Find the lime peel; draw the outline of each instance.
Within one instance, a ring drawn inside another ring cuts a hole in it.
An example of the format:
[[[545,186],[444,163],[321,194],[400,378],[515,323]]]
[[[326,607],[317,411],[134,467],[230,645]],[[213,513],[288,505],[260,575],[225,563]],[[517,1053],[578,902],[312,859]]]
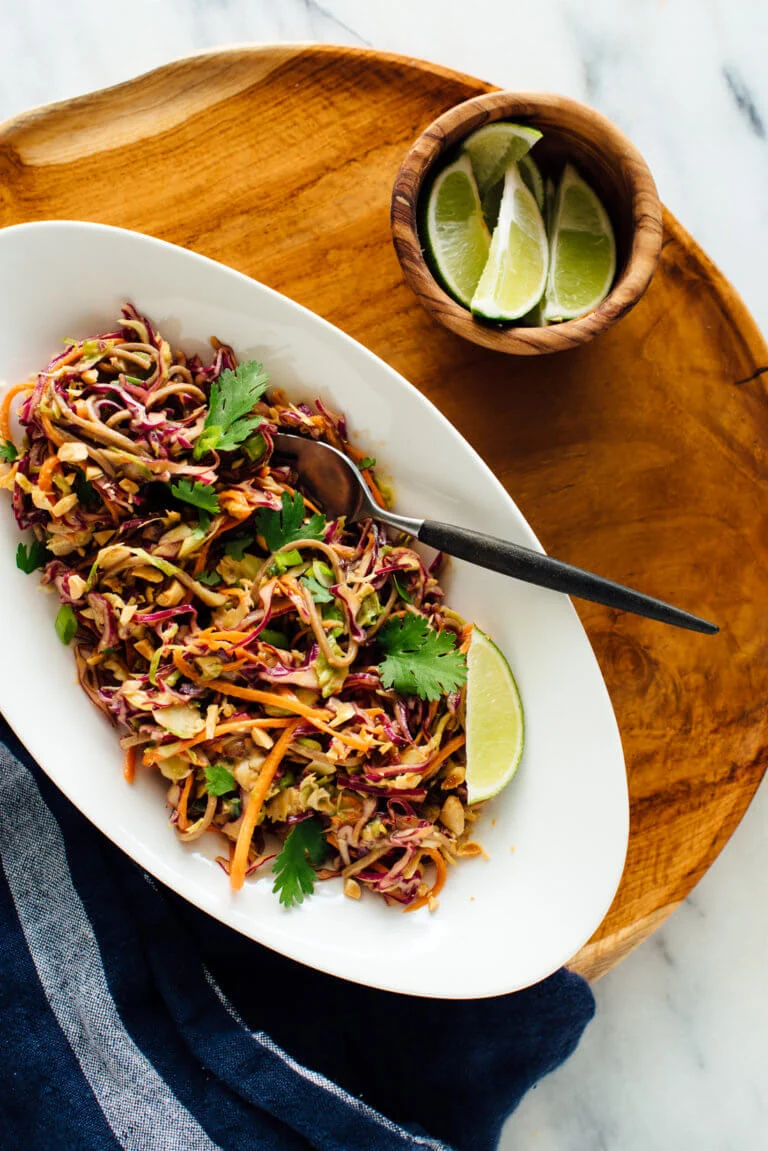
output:
[[[509,664],[501,651],[486,634],[474,625],[468,655],[468,672],[466,706],[466,779],[469,805],[479,803],[497,794],[513,777],[521,760],[524,744],[524,714],[519,692]]]
[[[609,293],[616,271],[616,251],[614,234],[607,214],[600,200],[571,164],[566,164],[557,190],[549,230],[551,256],[544,301],[544,317],[547,322],[575,319],[595,309]]]
[[[493,186],[502,180],[510,163],[515,163],[522,159],[543,135],[539,130],[523,125],[501,121],[486,125],[472,133],[463,143],[462,151],[470,157],[480,197],[484,196]]]
[[[461,303],[468,307],[487,261],[491,238],[483,216],[480,199],[469,157],[463,154],[440,172],[431,189],[427,205],[426,222],[426,238],[432,262],[446,289]]]

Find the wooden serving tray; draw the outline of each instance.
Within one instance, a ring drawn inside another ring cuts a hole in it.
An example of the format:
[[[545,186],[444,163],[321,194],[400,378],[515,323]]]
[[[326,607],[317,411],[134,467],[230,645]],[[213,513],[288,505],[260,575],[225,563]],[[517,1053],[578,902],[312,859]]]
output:
[[[430,320],[402,280],[390,239],[389,204],[394,175],[409,144],[429,122],[452,105],[491,88],[478,80],[413,60],[358,49],[293,45],[232,50],[189,58],[116,88],[26,114],[0,127],[0,225],[47,218],[77,218],[128,227],[192,248],[265,282],[324,316],[375,351],[429,396],[494,468],[550,552],[720,622],[720,636],[702,637],[588,604],[577,605],[608,682],[624,743],[631,796],[631,834],[624,878],[608,917],[571,965],[592,978],[609,969],[661,923],[705,872],[743,815],[768,763],[768,511],[766,481],[768,349],[735,291],[668,212],[661,265],[646,297],[617,327],[583,348],[553,356],[515,359],[464,342]]]

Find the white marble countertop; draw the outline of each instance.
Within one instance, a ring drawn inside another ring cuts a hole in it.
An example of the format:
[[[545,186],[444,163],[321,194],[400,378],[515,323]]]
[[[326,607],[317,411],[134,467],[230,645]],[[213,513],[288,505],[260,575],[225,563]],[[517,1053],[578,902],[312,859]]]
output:
[[[369,45],[431,59],[508,87],[557,90],[593,104],[624,128],[647,157],[664,200],[736,285],[764,331],[768,331],[768,302],[764,258],[768,219],[768,72],[763,61],[768,40],[768,6],[761,0],[511,0],[210,0],[133,0],[129,6],[96,0],[38,0],[14,5],[4,0],[0,41],[0,117],[117,82],[197,49],[248,41],[309,40]],[[676,1151],[760,1151],[768,1145],[768,1091],[762,1045],[768,1030],[768,996],[764,993],[768,929],[768,791],[763,787],[734,837],[690,899],[654,937],[594,987],[599,1010],[574,1057],[529,1095],[506,1126],[501,1146],[508,1151]]]

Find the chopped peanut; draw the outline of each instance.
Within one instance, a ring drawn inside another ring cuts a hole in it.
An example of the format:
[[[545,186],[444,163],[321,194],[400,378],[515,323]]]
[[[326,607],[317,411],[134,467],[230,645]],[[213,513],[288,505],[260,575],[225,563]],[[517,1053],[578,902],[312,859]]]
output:
[[[440,815],[440,820],[446,828],[458,837],[463,833],[465,821],[463,806],[457,796],[451,795],[445,800]]]
[[[162,607],[173,607],[178,605],[184,597],[185,591],[184,587],[177,579],[173,579],[167,588],[157,596],[157,604]]]
[[[143,639],[135,644],[136,651],[149,661],[152,660],[154,653],[154,649],[148,639]]]
[[[77,463],[82,461],[88,458],[88,450],[86,444],[79,442],[64,442],[58,449],[57,455],[62,462]]]

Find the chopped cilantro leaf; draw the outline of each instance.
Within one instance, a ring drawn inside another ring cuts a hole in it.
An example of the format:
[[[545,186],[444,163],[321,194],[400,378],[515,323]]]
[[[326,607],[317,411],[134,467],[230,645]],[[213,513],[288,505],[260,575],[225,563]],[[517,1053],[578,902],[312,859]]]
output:
[[[196,460],[210,450],[233,451],[245,442],[262,422],[262,417],[250,414],[268,386],[268,377],[260,363],[249,361],[238,366],[234,371],[227,369],[211,384],[208,413],[202,431],[195,444],[193,455]]]
[[[16,565],[18,569],[28,574],[43,567],[51,556],[44,544],[36,539],[27,548],[25,544],[19,543],[16,553]]]
[[[308,574],[301,577],[300,581],[309,591],[315,603],[328,603],[333,602],[334,598],[333,594],[316,579]]]
[[[377,465],[375,457],[365,456],[358,462],[357,466],[360,471],[373,468]]]
[[[346,618],[343,610],[335,600],[333,603],[323,607],[322,612],[322,619],[336,621],[332,627],[328,628],[329,634],[338,634],[343,631],[346,622]]]
[[[204,572],[196,577],[198,581],[206,586],[215,587],[222,583],[222,578],[218,571],[214,570],[210,572]]]
[[[233,792],[237,789],[237,784],[231,772],[221,764],[214,764],[205,767],[204,773],[208,794],[215,797],[219,797],[228,793]]]
[[[55,628],[58,636],[63,644],[68,645],[72,640],[77,632],[78,624],[73,608],[69,605],[63,605],[57,614],[55,621]]]
[[[218,497],[212,485],[205,484],[197,481],[193,483],[190,479],[186,478],[171,486],[171,492],[177,499],[210,513],[217,513],[219,509]]]
[[[466,681],[467,671],[466,657],[456,649],[456,637],[448,631],[436,631],[429,626],[424,618],[409,612],[406,616],[387,621],[379,634],[379,640],[386,656],[379,668],[382,685],[405,695],[417,695],[423,699],[435,700],[459,688]]]
[[[199,514],[197,526],[193,530],[190,538],[197,540],[203,540],[209,531],[211,523],[211,515],[202,509]]]
[[[409,592],[403,587],[397,574],[393,572],[393,583],[397,593],[400,598],[409,604],[413,604],[413,599]]]
[[[225,554],[238,562],[243,560],[246,549],[253,544],[254,538],[250,535],[241,534],[230,537],[225,545]]]
[[[276,648],[284,649],[288,649],[288,640],[286,634],[278,629],[264,628],[260,633],[258,638],[262,641]]]
[[[273,865],[274,877],[273,892],[279,895],[280,902],[287,908],[302,903],[305,897],[314,893],[315,873],[312,863],[316,866],[322,862],[327,852],[327,843],[322,826],[315,818],[308,818],[294,825]]]
[[[78,498],[79,503],[84,507],[92,510],[96,508],[100,505],[101,501],[98,491],[91,482],[87,480],[83,471],[79,468],[75,474],[73,485],[73,489]]]
[[[2,440],[0,443],[0,461],[7,463],[12,463],[18,458],[18,452],[14,444],[9,440]]]
[[[263,536],[271,553],[286,545],[304,539],[321,539],[325,531],[326,521],[322,515],[314,513],[305,525],[306,508],[301,494],[297,491],[292,498],[285,490],[282,495],[282,510],[261,509],[256,516],[257,529]]]

